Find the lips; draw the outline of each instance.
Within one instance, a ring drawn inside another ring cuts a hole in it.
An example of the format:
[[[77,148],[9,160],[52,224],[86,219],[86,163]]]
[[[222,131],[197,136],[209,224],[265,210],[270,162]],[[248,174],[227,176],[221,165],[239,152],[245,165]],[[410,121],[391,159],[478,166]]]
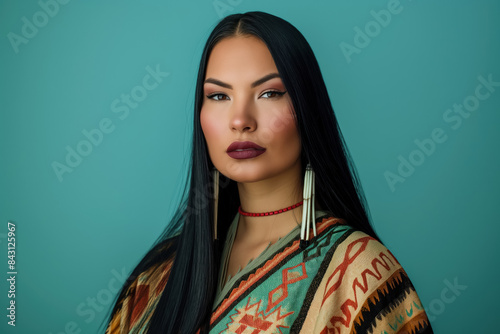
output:
[[[244,141],[242,142],[233,142],[227,149],[227,154],[231,157],[235,159],[246,159],[256,157],[264,153],[266,149],[250,141]]]

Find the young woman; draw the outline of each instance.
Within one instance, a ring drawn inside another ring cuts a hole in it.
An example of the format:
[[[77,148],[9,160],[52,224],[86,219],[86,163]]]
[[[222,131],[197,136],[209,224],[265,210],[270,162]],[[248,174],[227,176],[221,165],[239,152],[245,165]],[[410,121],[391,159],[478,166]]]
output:
[[[209,37],[201,58],[196,89],[190,180],[179,208],[164,233],[133,271],[118,296],[108,322],[106,333],[429,333],[433,332],[421,302],[409,278],[395,257],[381,242],[371,227],[364,195],[337,122],[318,64],[310,47],[300,32],[287,22],[275,16],[260,11],[227,16],[215,28]]]

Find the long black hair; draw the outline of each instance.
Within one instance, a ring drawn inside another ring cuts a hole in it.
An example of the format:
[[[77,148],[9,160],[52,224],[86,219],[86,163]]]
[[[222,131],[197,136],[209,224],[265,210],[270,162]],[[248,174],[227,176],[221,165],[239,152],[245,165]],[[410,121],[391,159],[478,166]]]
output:
[[[335,217],[342,218],[351,226],[381,241],[371,226],[369,211],[357,173],[337,122],[332,106],[318,63],[308,42],[296,28],[285,20],[267,13],[255,11],[225,17],[216,26],[208,38],[201,57],[195,92],[193,138],[189,173],[179,207],[163,233],[133,271],[116,298],[121,299],[134,279],[142,272],[168,259],[174,258],[169,278],[148,325],[148,333],[194,333],[200,328],[208,333],[208,324],[215,295],[221,248],[230,223],[236,214],[239,203],[239,197],[236,182],[227,178],[221,174],[219,195],[218,228],[219,244],[213,242],[213,193],[212,166],[199,117],[203,101],[203,86],[209,55],[216,44],[224,38],[242,35],[252,35],[263,41],[268,47],[284,85],[291,97],[301,143],[301,158],[303,174],[308,161],[316,174],[316,199],[320,208]],[[115,314],[118,308],[116,303],[108,320]]]

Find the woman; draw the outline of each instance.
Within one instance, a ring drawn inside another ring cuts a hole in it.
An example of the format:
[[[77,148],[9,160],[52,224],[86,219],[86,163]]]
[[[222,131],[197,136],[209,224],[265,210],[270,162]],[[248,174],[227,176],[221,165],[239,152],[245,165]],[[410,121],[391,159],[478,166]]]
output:
[[[363,193],[336,120],[320,70],[311,48],[297,29],[283,19],[261,12],[250,12],[226,17],[213,30],[203,51],[196,88],[194,127],[189,189],[167,229],[134,270],[120,292],[109,320],[107,333],[346,333],[432,333],[431,326],[413,285],[396,259],[383,245],[370,225]]]

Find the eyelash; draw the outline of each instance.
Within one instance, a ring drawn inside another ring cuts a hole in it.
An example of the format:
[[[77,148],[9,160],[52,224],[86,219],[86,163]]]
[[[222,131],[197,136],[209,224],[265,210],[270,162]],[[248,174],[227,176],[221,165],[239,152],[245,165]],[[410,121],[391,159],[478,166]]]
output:
[[[270,90],[272,91],[267,91],[262,94],[261,96],[266,94],[273,93],[277,95],[277,96],[273,98],[278,98],[282,96],[286,93],[286,91],[282,91]],[[206,97],[215,101],[222,101],[222,99],[214,99],[215,96],[226,96],[226,97],[228,96],[222,93],[215,93],[213,94],[207,95]],[[270,97],[268,98],[272,98],[274,97]]]

